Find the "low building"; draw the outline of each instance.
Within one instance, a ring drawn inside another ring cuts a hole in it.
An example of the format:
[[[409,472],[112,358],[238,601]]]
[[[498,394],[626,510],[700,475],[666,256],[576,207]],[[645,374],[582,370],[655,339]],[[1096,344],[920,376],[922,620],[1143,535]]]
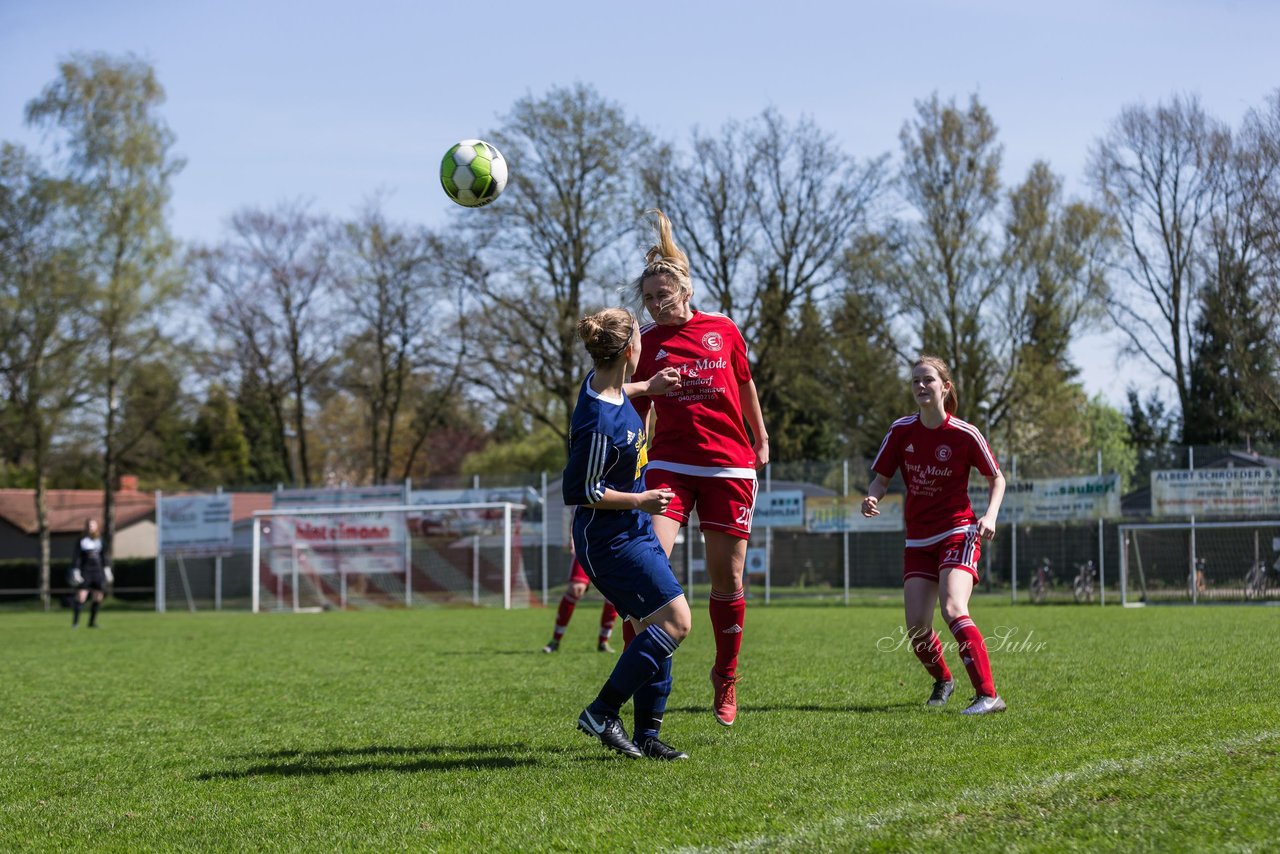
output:
[[[115,493],[115,534],[112,553],[118,558],[154,558],[156,549],[155,505],[154,494],[138,491],[136,478],[122,477],[120,490]],[[51,558],[70,560],[88,519],[102,521],[104,497],[101,490],[77,490],[51,489],[46,492],[48,522],[51,535]],[[0,559],[39,559],[40,551],[34,489],[0,489]]]

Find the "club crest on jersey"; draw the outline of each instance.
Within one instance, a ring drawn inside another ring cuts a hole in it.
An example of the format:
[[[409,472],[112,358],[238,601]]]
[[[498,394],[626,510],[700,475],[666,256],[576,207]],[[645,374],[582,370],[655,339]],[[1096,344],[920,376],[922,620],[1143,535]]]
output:
[[[939,445],[935,451],[935,455],[938,460],[942,462],[948,461],[952,455],[952,449],[946,445]]]
[[[708,332],[703,336],[702,341],[703,346],[708,350],[713,351],[718,351],[722,349],[723,345],[723,339],[719,332]]]

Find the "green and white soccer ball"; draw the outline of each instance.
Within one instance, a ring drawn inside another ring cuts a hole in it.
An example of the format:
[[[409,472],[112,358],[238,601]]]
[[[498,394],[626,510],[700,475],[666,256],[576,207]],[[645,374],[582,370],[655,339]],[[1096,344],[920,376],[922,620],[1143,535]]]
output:
[[[443,188],[452,200],[466,207],[478,207],[486,205],[495,199],[505,188],[508,177],[507,163],[495,146],[481,140],[468,139],[459,142],[450,148],[443,158],[440,175]]]

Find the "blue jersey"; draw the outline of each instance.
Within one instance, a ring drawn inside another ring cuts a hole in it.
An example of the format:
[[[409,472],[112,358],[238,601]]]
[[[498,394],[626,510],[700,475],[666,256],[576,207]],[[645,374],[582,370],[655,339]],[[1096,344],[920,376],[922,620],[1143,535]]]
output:
[[[645,424],[625,394],[617,399],[602,397],[590,388],[591,374],[583,382],[573,415],[567,465],[564,472],[562,484],[565,505],[588,505],[603,499],[606,488],[629,493],[643,492],[643,472],[647,461]],[[609,510],[580,506],[573,518],[573,534],[579,560],[593,578],[605,570],[604,564],[616,564],[616,559],[642,545],[642,541],[655,540],[650,514],[640,510]]]

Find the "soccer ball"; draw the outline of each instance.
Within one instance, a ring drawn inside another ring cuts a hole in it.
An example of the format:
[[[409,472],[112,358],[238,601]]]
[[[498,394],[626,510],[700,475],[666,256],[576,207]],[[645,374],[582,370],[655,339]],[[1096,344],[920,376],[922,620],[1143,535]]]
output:
[[[441,183],[448,196],[457,203],[469,207],[478,207],[486,205],[495,199],[505,188],[508,177],[507,163],[501,154],[492,144],[476,139],[467,139],[457,143],[446,152],[441,165]]]

